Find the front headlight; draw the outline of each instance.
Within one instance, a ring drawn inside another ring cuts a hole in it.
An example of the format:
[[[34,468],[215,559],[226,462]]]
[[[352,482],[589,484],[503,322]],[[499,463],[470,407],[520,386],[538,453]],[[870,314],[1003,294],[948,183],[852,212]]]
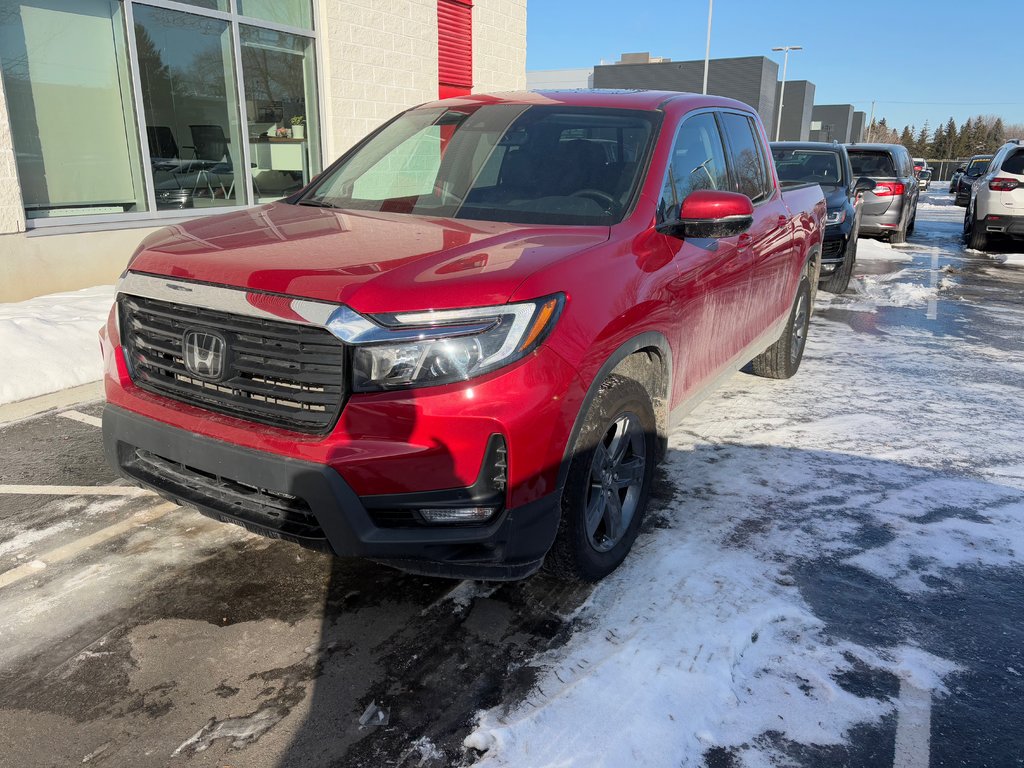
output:
[[[826,225],[835,225],[840,224],[845,221],[846,215],[846,209],[844,208],[834,211],[828,212],[826,218]]]
[[[374,341],[390,334],[398,338],[393,342],[358,343],[354,349],[352,385],[354,392],[370,392],[418,386],[437,385],[470,379],[518,360],[537,347],[551,331],[563,306],[564,296],[559,295],[528,302],[470,309],[396,314],[372,318],[382,326]]]

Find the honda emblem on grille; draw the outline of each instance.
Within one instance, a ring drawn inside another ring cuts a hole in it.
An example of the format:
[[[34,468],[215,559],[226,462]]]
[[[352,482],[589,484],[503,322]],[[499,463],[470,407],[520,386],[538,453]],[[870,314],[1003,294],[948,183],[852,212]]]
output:
[[[184,332],[182,344],[184,363],[188,371],[194,375],[211,380],[219,380],[223,378],[227,365],[227,344],[224,337],[211,331],[191,329]]]

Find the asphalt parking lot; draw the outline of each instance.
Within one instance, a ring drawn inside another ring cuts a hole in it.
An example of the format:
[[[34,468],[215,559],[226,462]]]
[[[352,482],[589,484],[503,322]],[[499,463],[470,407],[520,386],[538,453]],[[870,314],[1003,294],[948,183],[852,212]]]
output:
[[[0,427],[0,764],[15,766],[440,766],[473,764],[481,755],[463,746],[481,710],[513,712],[544,686],[545,658],[601,624],[588,610],[592,588],[566,586],[543,575],[516,584],[492,585],[409,576],[373,563],[337,560],[216,522],[123,485],[103,462],[99,425],[102,403],[88,401]],[[786,565],[779,580],[814,614],[831,648],[888,649],[910,645],[934,662],[928,669],[943,679],[934,689],[852,654],[848,670],[824,686],[885,706],[846,730],[843,744],[801,741],[784,729],[763,728],[747,743],[709,745],[702,756],[708,768],[751,766],[755,751],[801,766],[1024,766],[1024,456],[1018,434],[1024,411],[1024,271],[965,251],[958,238],[960,209],[943,210],[944,195],[934,192],[907,249],[859,264],[856,291],[843,298],[820,297],[806,370],[781,394],[742,374],[697,412],[674,439],[644,540],[683,536],[686,505],[700,499],[728,512],[715,546]],[[863,457],[840,465],[819,444],[798,443],[800,423],[827,422],[829,451]],[[878,494],[914,514],[880,524]],[[837,382],[827,367],[858,366],[863,357],[864,380]],[[760,397],[765,408],[755,421],[736,413],[735,404]],[[791,487],[780,478],[807,466],[816,473]],[[697,603],[694,624],[714,622],[714,608]],[[854,423],[838,413],[855,400],[865,416]],[[643,541],[631,559],[649,556]],[[773,534],[781,519],[792,527]]]

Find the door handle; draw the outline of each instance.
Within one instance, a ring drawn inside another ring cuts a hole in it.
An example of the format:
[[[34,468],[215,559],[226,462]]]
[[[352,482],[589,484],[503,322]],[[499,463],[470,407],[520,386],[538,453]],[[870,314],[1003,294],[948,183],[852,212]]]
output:
[[[777,227],[785,227],[788,222],[788,218],[784,215],[779,215],[777,221]]]
[[[737,244],[738,248],[747,248],[751,246],[752,242],[752,236],[748,233],[743,233],[738,236]]]

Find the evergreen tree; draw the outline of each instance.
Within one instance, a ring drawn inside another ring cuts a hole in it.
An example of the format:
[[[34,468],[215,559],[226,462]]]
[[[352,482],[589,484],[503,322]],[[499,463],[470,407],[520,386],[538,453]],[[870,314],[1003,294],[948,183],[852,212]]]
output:
[[[946,122],[945,133],[945,140],[940,157],[951,159],[959,157],[957,149],[959,139],[956,124],[952,116]]]
[[[993,123],[989,128],[987,138],[987,151],[994,152],[998,150],[1006,141],[1004,125],[1002,119],[997,117]]]
[[[914,145],[914,135],[911,126],[904,126],[900,135],[899,143],[910,151],[912,155],[915,154]]]
[[[930,154],[937,159],[942,159],[947,157],[944,153],[947,140],[947,136],[945,132],[945,128],[941,123],[934,133],[931,139],[930,150]]]
[[[915,142],[915,148],[914,155],[922,157],[927,157],[931,154],[929,142],[930,136],[930,129],[927,119],[918,133]]]

